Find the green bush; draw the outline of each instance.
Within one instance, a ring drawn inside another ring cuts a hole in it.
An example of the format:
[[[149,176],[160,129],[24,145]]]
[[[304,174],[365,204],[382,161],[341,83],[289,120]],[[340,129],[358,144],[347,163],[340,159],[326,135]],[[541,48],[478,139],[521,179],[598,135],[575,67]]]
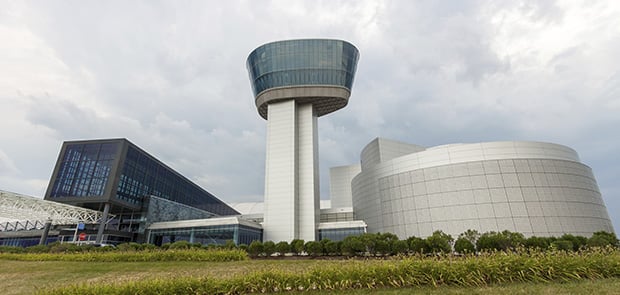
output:
[[[427,240],[417,237],[412,236],[414,237],[409,237],[407,240],[409,244],[409,249],[413,252],[419,254],[423,254],[430,253],[430,248],[428,244]]]
[[[169,246],[169,249],[173,250],[178,249],[189,249],[193,247],[192,243],[183,240],[181,241],[177,241],[173,243]]]
[[[514,233],[506,230],[501,232],[488,232],[481,235],[477,242],[476,247],[479,251],[490,250],[501,250],[499,251],[513,250],[525,244],[525,240],[524,236],[520,233]]]
[[[366,251],[366,246],[361,239],[360,236],[348,236],[342,241],[340,245],[341,253],[343,255],[351,256],[358,255],[364,255]]]
[[[310,242],[306,242],[305,247],[304,246],[306,253],[307,251],[308,255],[315,257],[323,254],[323,246],[320,242],[314,241],[308,241]]]
[[[296,255],[297,255],[301,254],[304,250],[304,247],[305,243],[303,239],[293,239],[290,244],[291,248],[291,252]]]
[[[550,247],[557,250],[568,251],[572,251],[573,249],[573,245],[571,241],[563,240],[560,239],[553,242],[552,242]]]
[[[615,234],[603,231],[598,231],[600,232],[596,232],[588,239],[587,244],[588,247],[603,247],[608,246],[617,247],[618,245],[618,240]]]
[[[290,248],[291,248],[289,243],[285,241],[280,241],[282,242],[278,242],[275,246],[275,251],[279,253],[280,256],[284,256],[285,254],[290,252]]]
[[[165,251],[160,250],[152,251],[134,251],[94,252],[96,251],[77,253],[0,253],[0,259],[27,261],[78,261],[101,262],[128,262],[169,261],[206,261],[219,262],[244,260],[248,259],[246,252],[239,250],[206,250],[192,249],[169,250]]]
[[[406,240],[397,240],[393,242],[392,246],[392,250],[391,254],[394,255],[400,255],[407,254],[407,253],[409,249],[409,245],[408,245]]]
[[[533,236],[526,239],[524,244],[527,248],[532,249],[547,250],[556,239],[552,237],[539,237]]]
[[[560,237],[561,241],[562,240],[570,241],[572,243],[573,247],[573,251],[577,251],[586,247],[588,240],[588,239],[582,236],[576,236],[569,234],[565,234]]]
[[[265,241],[263,244],[263,253],[268,257],[275,253],[276,251],[275,243],[272,241]]]
[[[328,240],[324,243],[322,243],[323,245],[323,250],[325,255],[340,255],[340,250],[339,243],[334,241],[333,241],[326,239]]]
[[[24,253],[26,248],[19,247],[13,246],[0,246],[0,253]]]
[[[257,257],[263,253],[263,244],[261,241],[255,240],[253,241],[252,241],[248,247],[247,251],[250,256],[253,257]]]
[[[435,231],[431,236],[427,237],[426,241],[432,253],[440,253],[438,252],[447,253],[451,253],[452,249],[451,243],[453,242],[453,238],[449,235],[441,231]]]
[[[462,254],[466,254],[475,253],[475,247],[473,243],[469,240],[467,238],[461,237],[456,240],[456,241],[454,245],[454,250],[458,253]]]

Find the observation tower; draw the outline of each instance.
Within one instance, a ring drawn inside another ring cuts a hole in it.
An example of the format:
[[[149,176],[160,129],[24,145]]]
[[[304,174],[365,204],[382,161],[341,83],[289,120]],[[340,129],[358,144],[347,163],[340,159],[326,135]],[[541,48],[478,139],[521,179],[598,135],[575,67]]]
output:
[[[251,52],[247,60],[247,66],[257,109],[260,116],[267,120],[267,133],[263,236],[264,241],[290,241],[294,239],[302,239],[309,242],[316,240],[320,213],[319,202],[318,149],[317,118],[340,109],[347,105],[350,95],[360,51],[347,41],[324,39],[303,39],[273,42],[260,46]]]

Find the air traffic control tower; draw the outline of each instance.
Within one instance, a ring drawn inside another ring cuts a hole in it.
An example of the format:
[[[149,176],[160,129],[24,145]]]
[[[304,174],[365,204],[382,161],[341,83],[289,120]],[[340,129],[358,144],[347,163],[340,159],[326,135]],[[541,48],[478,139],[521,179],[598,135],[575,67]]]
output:
[[[340,109],[347,105],[350,95],[359,56],[359,52],[356,47],[346,41],[322,39],[304,39],[281,41],[265,44],[252,51],[247,60],[247,66],[257,109],[260,116],[267,120],[267,135],[263,239],[277,242],[298,239],[313,241],[317,239],[317,228],[320,213],[319,202],[318,151],[317,118]]]

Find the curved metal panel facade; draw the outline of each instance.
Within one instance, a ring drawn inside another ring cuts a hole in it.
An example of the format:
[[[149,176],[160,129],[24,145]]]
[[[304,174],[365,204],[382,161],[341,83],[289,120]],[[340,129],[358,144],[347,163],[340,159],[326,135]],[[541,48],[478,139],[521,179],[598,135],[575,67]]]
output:
[[[489,142],[485,143],[450,145],[435,147],[368,166],[362,166],[362,172],[352,180],[353,203],[355,218],[364,220],[368,225],[368,232],[392,232],[403,238],[411,236],[427,237],[438,229],[455,236],[471,228],[480,232],[509,230],[522,233],[527,236],[560,236],[565,233],[588,236],[597,231],[614,231],[595,179],[590,168],[580,162],[575,150],[556,144],[536,142]],[[390,142],[386,141],[377,149],[390,148]]]

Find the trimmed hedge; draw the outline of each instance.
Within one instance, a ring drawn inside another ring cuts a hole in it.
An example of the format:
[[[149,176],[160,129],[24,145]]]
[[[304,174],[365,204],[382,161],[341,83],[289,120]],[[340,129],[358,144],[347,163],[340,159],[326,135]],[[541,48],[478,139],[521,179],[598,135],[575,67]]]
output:
[[[109,252],[91,252],[69,253],[0,253],[0,259],[24,261],[77,261],[100,262],[137,262],[160,261],[195,261],[216,262],[239,261],[248,259],[247,253],[242,250],[215,250],[193,249],[182,249],[180,250],[173,250],[131,251],[123,252],[119,251]]]

